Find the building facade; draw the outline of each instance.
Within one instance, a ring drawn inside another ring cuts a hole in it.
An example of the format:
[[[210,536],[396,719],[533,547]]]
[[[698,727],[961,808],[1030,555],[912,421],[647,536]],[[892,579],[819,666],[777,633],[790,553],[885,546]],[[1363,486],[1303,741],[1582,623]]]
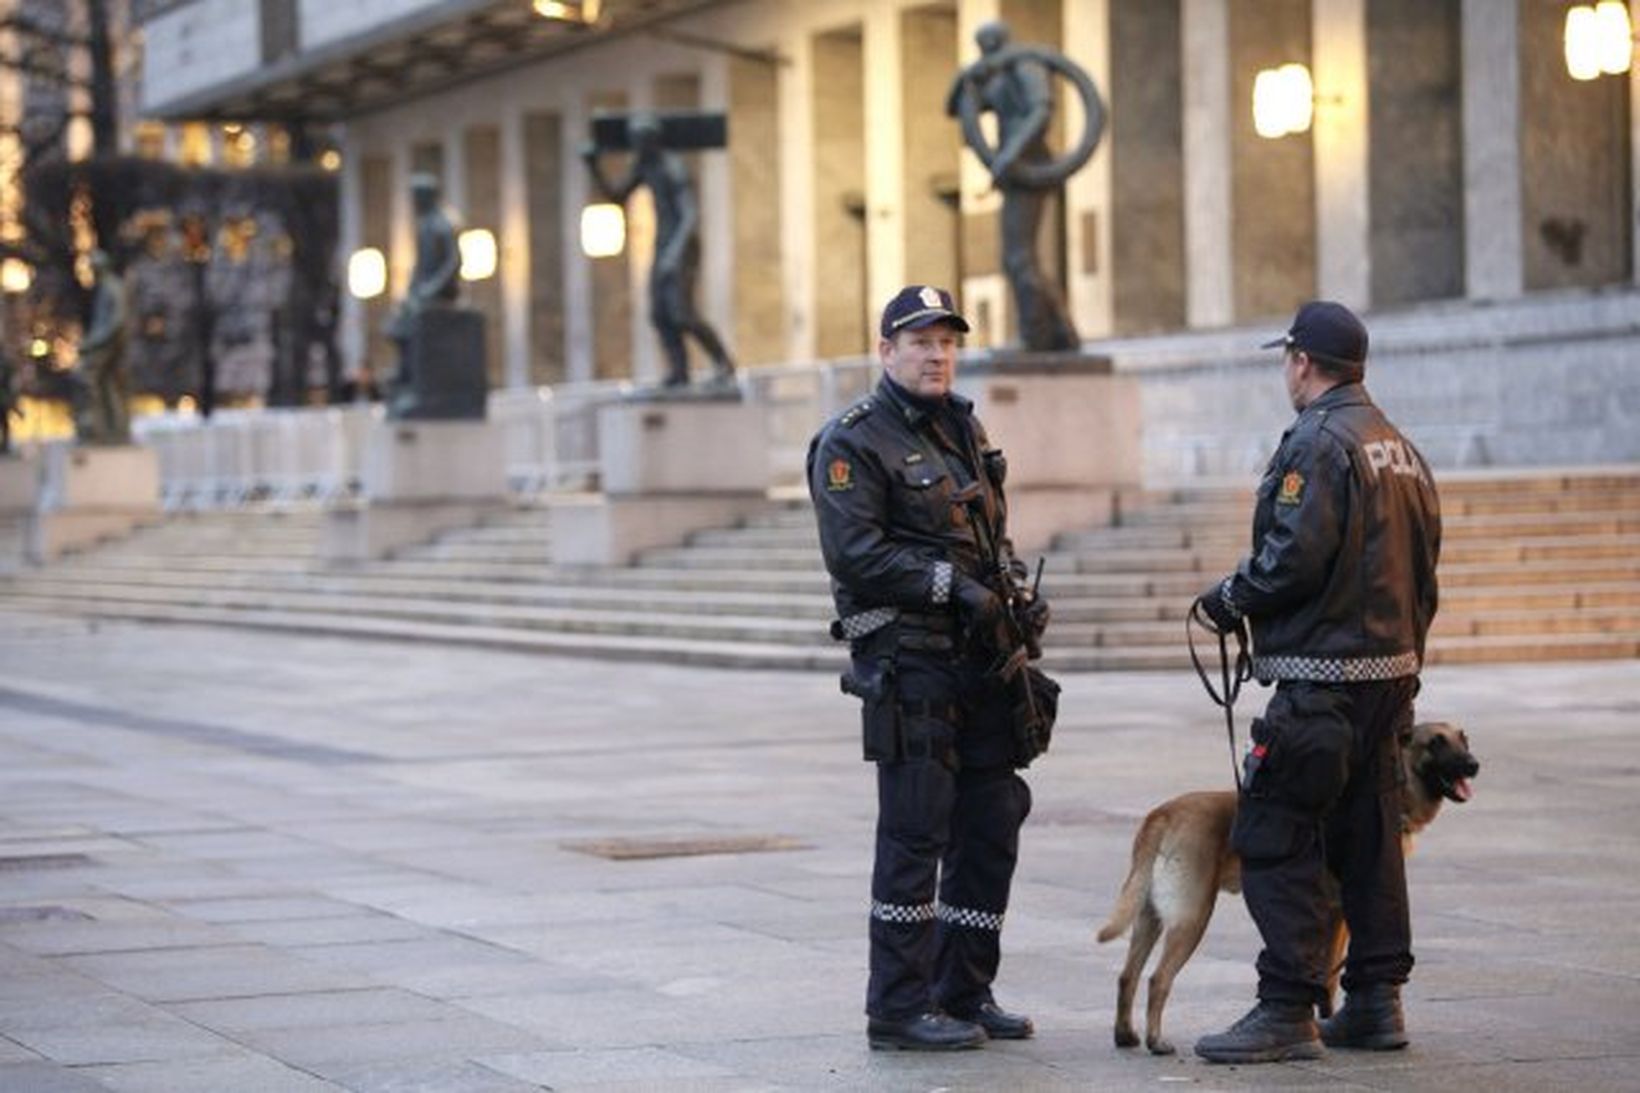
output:
[[[1326,295],[1372,313],[1486,308],[1543,298],[1634,292],[1640,217],[1640,82],[1631,71],[1580,81],[1570,76],[1562,40],[1569,0],[625,0],[557,4],[507,0],[183,0],[149,5],[145,30],[144,110],[161,119],[336,121],[342,125],[344,255],[372,246],[387,256],[389,292],[347,304],[345,349],[355,369],[388,366],[378,328],[413,264],[408,175],[430,170],[468,226],[490,228],[500,248],[497,277],[471,285],[469,299],[491,319],[492,379],[511,387],[608,377],[657,378],[662,370],[644,306],[653,225],[641,198],[627,210],[627,248],[616,258],[585,257],[578,234],[582,208],[594,201],[578,151],[596,111],[640,108],[718,110],[728,115],[728,149],[690,154],[704,221],[701,307],[748,366],[869,353],[873,312],[903,282],[959,284],[980,345],[1008,342],[1014,328],[997,246],[1000,199],[943,108],[953,74],[977,55],[972,32],[987,19],[1006,19],[1017,41],[1055,47],[1093,74],[1110,121],[1094,159],[1071,180],[1042,240],[1083,339],[1100,342],[1281,321],[1302,298]],[[1256,134],[1252,90],[1261,70],[1302,63],[1314,82],[1310,125],[1276,140]],[[1062,140],[1081,132],[1080,106],[1061,90],[1055,124]]]

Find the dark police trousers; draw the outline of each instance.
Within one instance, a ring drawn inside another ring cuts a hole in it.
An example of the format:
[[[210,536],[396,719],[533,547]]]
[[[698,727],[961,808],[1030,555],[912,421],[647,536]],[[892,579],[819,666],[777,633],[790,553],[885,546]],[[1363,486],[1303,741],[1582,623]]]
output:
[[[1013,769],[1011,740],[1002,702],[989,701],[977,679],[945,659],[901,652],[898,664],[904,758],[878,763],[878,820],[873,873],[867,1015],[902,1020],[937,1008],[966,1013],[989,1000],[1000,957],[1000,934],[1017,857],[1019,831],[1032,805],[1029,788]]]
[[[1283,682],[1252,729],[1253,742],[1265,749],[1261,760],[1248,756],[1231,843],[1242,859],[1243,896],[1265,944],[1257,962],[1261,1000],[1320,1003],[1325,997],[1334,900],[1340,900],[1351,938],[1342,983],[1347,991],[1373,983],[1404,984],[1413,964],[1400,823],[1400,734],[1411,729],[1416,678],[1339,685]]]

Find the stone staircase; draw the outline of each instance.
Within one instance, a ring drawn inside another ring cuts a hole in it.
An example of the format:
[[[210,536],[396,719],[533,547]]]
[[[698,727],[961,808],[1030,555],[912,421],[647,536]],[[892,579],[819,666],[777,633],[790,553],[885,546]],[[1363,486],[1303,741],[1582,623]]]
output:
[[[272,510],[181,516],[47,568],[0,577],[0,604],[48,613],[477,645],[529,651],[739,667],[834,668],[842,654],[824,633],[831,607],[810,512],[804,501],[778,503],[740,527],[699,533],[686,546],[650,551],[632,568],[590,569],[553,566],[547,532],[549,505],[524,506],[391,559],[351,568],[324,567],[315,558],[322,517],[318,510]],[[1640,466],[1528,474],[1447,474],[1442,480],[1446,533],[1442,565],[1442,604],[1429,654],[1435,662],[1640,657]],[[1117,524],[1060,536],[1045,557],[1043,588],[1055,606],[1046,664],[1061,670],[1178,668],[1188,664],[1181,619],[1195,593],[1234,563],[1246,546],[1250,494],[1244,489],[1202,488],[1124,494]]]

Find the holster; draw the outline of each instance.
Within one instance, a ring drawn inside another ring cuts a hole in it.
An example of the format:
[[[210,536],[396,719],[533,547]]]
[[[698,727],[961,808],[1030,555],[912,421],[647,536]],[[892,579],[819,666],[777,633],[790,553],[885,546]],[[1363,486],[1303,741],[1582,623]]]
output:
[[[840,679],[842,692],[862,698],[862,741],[863,757],[866,761],[893,762],[901,758],[903,748],[902,729],[895,677],[895,663],[892,656],[854,655],[849,670]]]

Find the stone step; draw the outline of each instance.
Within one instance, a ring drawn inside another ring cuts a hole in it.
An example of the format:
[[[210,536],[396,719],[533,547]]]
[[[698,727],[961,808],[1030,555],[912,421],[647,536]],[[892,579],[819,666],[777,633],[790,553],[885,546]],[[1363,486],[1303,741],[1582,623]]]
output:
[[[1492,610],[1439,613],[1432,627],[1431,635],[1450,636],[1507,636],[1640,633],[1640,608],[1629,606],[1589,607],[1576,609]]]
[[[1640,657],[1640,631],[1624,634],[1589,634],[1530,636],[1449,637],[1430,641],[1427,656],[1428,663],[1441,664],[1513,662],[1535,663],[1554,660],[1625,659]]]
[[[69,592],[94,588],[148,587],[167,590],[179,598],[195,597],[202,592],[221,591],[310,592],[357,597],[403,598],[467,603],[599,610],[650,611],[659,613],[795,617],[829,621],[832,610],[831,596],[823,594],[728,593],[702,594],[694,591],[404,578],[376,573],[273,575],[221,575],[178,572],[134,574],[117,570],[89,570],[66,574],[49,572],[32,576],[26,584],[29,591]]]
[[[1622,558],[1582,561],[1571,567],[1564,560],[1535,558],[1518,562],[1449,562],[1445,556],[1437,572],[1443,595],[1458,587],[1496,588],[1564,584],[1571,580],[1593,583],[1622,583],[1640,580],[1640,559]]]
[[[241,610],[145,603],[97,604],[93,613],[81,602],[41,598],[18,602],[15,608],[57,615],[91,614],[104,619],[238,627],[306,634],[464,645],[557,655],[681,663],[740,669],[838,670],[846,664],[842,651],[834,645],[799,646],[732,641],[706,641],[664,637],[569,633],[490,626],[407,621],[368,616],[263,610]],[[1436,664],[1640,657],[1640,632],[1620,634],[1440,638],[1431,640],[1428,660]],[[1051,648],[1041,662],[1048,671],[1178,670],[1189,666],[1188,651],[1181,647]]]
[[[180,602],[173,590],[136,586],[77,588],[59,586],[50,590],[14,592],[10,600],[23,603],[44,600],[59,605],[76,605],[83,611],[100,615],[105,609],[156,606],[289,614],[345,615],[407,622],[545,631],[568,634],[649,636],[689,641],[742,641],[756,644],[831,645],[824,620],[770,617],[658,614],[645,611],[622,612],[540,608],[503,604],[347,596],[299,591],[199,590]]]
[[[224,609],[156,604],[99,605],[95,617],[146,622],[222,626],[302,634],[452,644],[566,656],[673,663],[741,669],[838,670],[846,666],[846,655],[833,643],[811,647],[731,641],[701,641],[673,638],[575,633],[409,621],[335,614]],[[78,613],[84,604],[41,598],[18,606],[54,615]]]
[[[1458,542],[1449,547],[1443,544],[1442,561],[1458,565],[1467,563],[1621,561],[1625,559],[1640,559],[1640,535],[1611,535],[1594,537],[1560,536],[1522,539],[1497,543],[1480,542]]]
[[[534,542],[502,542],[472,541],[464,537],[448,537],[433,543],[409,548],[397,553],[395,557],[425,561],[451,561],[481,564],[551,564],[551,552],[549,544],[544,541]]]

